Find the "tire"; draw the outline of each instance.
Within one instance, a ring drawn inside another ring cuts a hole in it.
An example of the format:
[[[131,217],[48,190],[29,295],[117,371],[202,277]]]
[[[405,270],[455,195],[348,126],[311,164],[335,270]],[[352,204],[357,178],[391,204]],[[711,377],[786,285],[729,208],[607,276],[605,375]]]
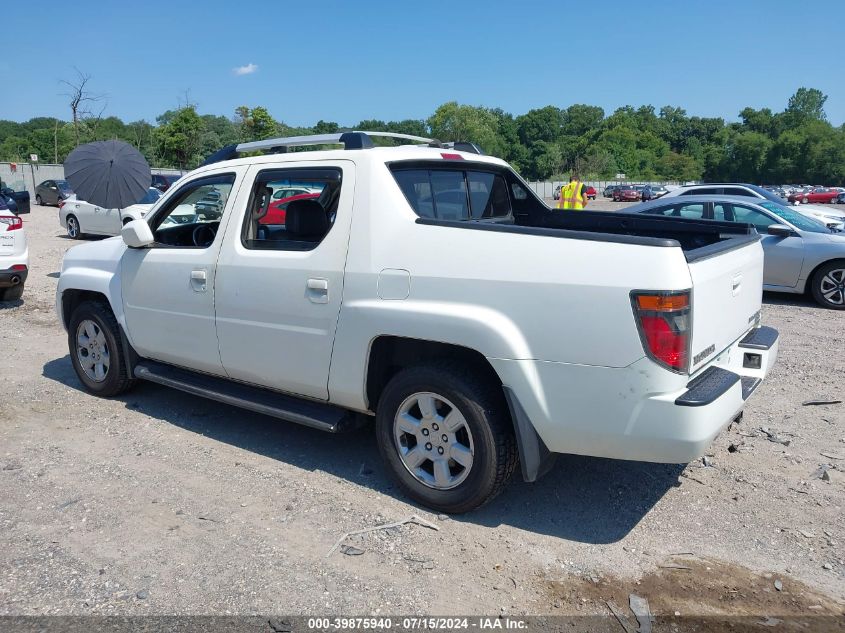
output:
[[[460,363],[444,361],[415,366],[402,370],[387,384],[378,402],[376,418],[376,432],[380,452],[394,479],[406,495],[429,508],[448,513],[464,513],[480,507],[499,494],[516,468],[518,455],[513,427],[501,385],[479,376],[475,369]],[[457,410],[455,423],[461,427],[451,431],[446,425],[452,410]],[[424,400],[434,405],[432,417],[426,417],[420,404]],[[469,463],[466,467],[450,456],[461,454]],[[419,466],[413,467],[405,464],[416,461]],[[435,460],[443,467],[438,470]]]
[[[68,329],[68,345],[72,363],[77,375],[88,392],[103,397],[115,396],[122,393],[134,386],[135,380],[129,375],[124,351],[121,342],[119,326],[109,306],[104,301],[85,301],[74,310],[71,316]],[[86,369],[87,365],[83,366],[83,361],[86,357],[92,359],[92,365]],[[85,341],[89,342],[89,346],[85,346]]]
[[[82,236],[81,227],[77,218],[73,215],[68,215],[66,219],[67,231],[67,235],[72,239],[81,239]]]
[[[802,200],[802,201],[804,204],[808,204],[809,203],[809,199],[806,197],[805,196]]]
[[[43,206],[43,201],[40,195],[41,194],[37,194],[35,198],[36,202],[37,205],[42,206]]]
[[[0,301],[15,301],[21,299],[24,289],[24,284],[20,282],[20,284],[0,290]]]
[[[824,307],[832,309],[845,310],[845,260],[835,260],[824,265],[816,271],[811,281],[811,292],[815,301]]]

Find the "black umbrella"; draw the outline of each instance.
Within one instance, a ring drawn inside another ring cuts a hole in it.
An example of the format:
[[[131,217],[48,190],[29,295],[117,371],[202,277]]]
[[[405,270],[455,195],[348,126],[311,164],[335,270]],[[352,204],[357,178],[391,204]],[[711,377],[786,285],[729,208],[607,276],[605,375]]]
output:
[[[147,192],[151,183],[151,173],[150,166],[139,151],[130,145],[121,141],[112,140],[94,142],[78,146],[68,156],[64,164],[66,179],[80,199],[104,208],[124,208],[139,202]]]

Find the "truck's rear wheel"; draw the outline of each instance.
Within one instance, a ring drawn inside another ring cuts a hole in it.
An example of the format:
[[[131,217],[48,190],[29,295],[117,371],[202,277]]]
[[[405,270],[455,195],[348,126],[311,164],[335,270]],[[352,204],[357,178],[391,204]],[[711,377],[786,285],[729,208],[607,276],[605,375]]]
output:
[[[107,397],[120,394],[133,386],[134,380],[128,373],[126,361],[121,343],[119,326],[109,306],[99,301],[84,301],[72,313],[68,327],[68,343],[72,363],[78,377],[88,391],[96,395]]]
[[[512,426],[501,386],[480,376],[471,367],[445,362],[411,367],[400,372],[386,386],[379,401],[376,418],[378,443],[382,456],[402,490],[413,499],[431,508],[450,513],[468,512],[486,503],[500,492],[515,469],[517,462],[517,450]]]

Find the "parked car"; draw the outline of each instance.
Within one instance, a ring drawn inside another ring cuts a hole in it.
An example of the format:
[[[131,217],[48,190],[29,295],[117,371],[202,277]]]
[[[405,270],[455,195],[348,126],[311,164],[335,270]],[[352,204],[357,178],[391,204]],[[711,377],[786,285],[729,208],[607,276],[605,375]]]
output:
[[[0,301],[11,301],[20,299],[23,294],[29,267],[29,261],[27,239],[21,218],[9,210],[3,198],[0,198]]]
[[[707,184],[685,186],[671,191],[665,195],[666,198],[679,196],[702,195],[722,195],[748,197],[759,200],[764,199],[777,204],[783,204],[783,200],[774,194],[761,187],[745,183],[711,183]],[[845,221],[845,212],[834,208],[809,205],[803,205],[795,208],[801,214],[820,221],[832,228],[836,228]]]
[[[761,235],[765,258],[763,286],[765,290],[794,293],[809,292],[821,306],[836,309],[845,309],[845,232],[827,227],[822,223],[798,213],[797,209],[767,200],[733,196],[692,196],[681,198],[667,198],[627,208],[626,212],[685,218],[751,223]]]
[[[845,193],[839,193],[835,199],[834,198],[834,203],[837,204],[845,204]]]
[[[559,184],[555,186],[553,194],[553,199],[555,200],[559,200],[560,198],[560,192],[564,185],[563,184]]]
[[[653,192],[651,185],[645,185],[641,191],[640,197],[642,201],[648,201],[653,199],[656,197]]]
[[[158,189],[151,187],[139,203],[122,209],[106,209],[85,201],[78,200],[75,195],[61,204],[59,214],[60,225],[65,228],[68,236],[73,239],[79,239],[86,234],[95,235],[119,235],[123,225],[134,219],[143,219],[162,194]]]
[[[276,199],[275,193],[273,194],[274,201],[269,204],[267,213],[259,218],[259,223],[263,225],[284,225],[286,221],[286,212],[289,205],[297,200],[313,199],[315,200],[320,197],[320,193],[301,193],[282,198]],[[286,192],[292,191],[290,190],[283,190]]]
[[[585,197],[589,200],[595,200],[597,195],[595,188],[591,186],[587,186],[585,191],[584,193]]]
[[[608,198],[612,198],[614,189],[619,187],[621,185],[617,185],[611,184],[606,186],[602,193],[603,197]]]
[[[182,175],[158,174],[153,174],[152,179],[151,186],[162,192],[167,191]]]
[[[789,195],[787,199],[789,202],[797,204],[801,203],[805,204],[810,203],[831,203],[836,199],[839,194],[838,190],[822,187],[799,193],[797,192]]]
[[[102,240],[70,248],[65,254],[56,294],[57,313],[68,334],[71,363],[84,388],[99,396],[115,396],[141,378],[331,432],[372,421],[385,464],[401,490],[418,502],[443,512],[467,512],[495,497],[519,464],[526,481],[536,480],[556,452],[679,464],[699,457],[738,413],[777,359],[778,332],[760,325],[763,252],[754,230],[735,223],[686,223],[673,219],[586,211],[564,214],[550,210],[502,159],[433,147],[373,147],[365,132],[313,136],[314,145],[343,144],[350,149],[309,151],[305,167],[300,153],[282,153],[210,162],[184,177],[144,219],[127,223],[119,240]],[[321,198],[290,202],[284,227],[261,227],[259,219],[273,181],[307,180],[324,189]],[[202,197],[209,186],[225,194],[221,218],[169,224],[165,221],[188,201]],[[257,151],[304,142],[301,137],[248,143],[241,151]]]
[[[622,185],[613,191],[613,200],[617,202],[626,201],[639,201],[641,198],[642,189],[637,189],[635,185]]]
[[[46,180],[35,187],[35,199],[37,205],[53,205],[58,206],[60,202],[75,194],[66,180]]]
[[[222,213],[225,200],[223,193],[213,188],[194,204],[195,210],[197,214],[209,219],[218,219]]]
[[[10,211],[18,215],[25,214],[30,212],[30,196],[28,191],[16,191],[8,187],[2,187],[0,190],[0,196]]]

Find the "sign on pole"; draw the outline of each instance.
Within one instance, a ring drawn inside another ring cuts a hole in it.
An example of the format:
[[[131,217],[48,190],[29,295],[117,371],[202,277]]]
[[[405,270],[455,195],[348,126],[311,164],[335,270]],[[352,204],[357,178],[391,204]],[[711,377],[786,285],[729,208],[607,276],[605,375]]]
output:
[[[38,162],[38,155],[36,154],[30,154],[30,161],[33,162]]]

